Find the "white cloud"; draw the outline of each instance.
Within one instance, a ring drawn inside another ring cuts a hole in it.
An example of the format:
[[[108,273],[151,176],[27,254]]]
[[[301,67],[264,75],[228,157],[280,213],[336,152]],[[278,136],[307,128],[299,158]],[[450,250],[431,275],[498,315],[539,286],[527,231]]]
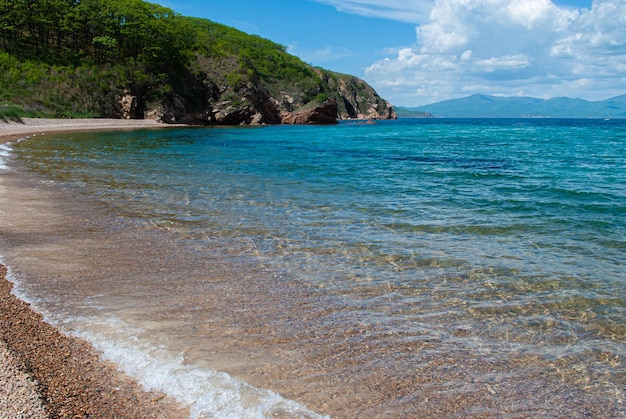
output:
[[[342,12],[357,14],[362,16],[382,18],[411,23],[421,23],[428,15],[428,13],[432,7],[432,0],[388,0],[383,3],[379,0],[313,0],[319,3],[330,5]]]
[[[430,14],[416,27],[416,44],[411,48],[400,49],[396,54],[373,64],[366,69],[365,77],[384,97],[398,105],[419,105],[475,93],[507,95],[525,95],[541,97],[568,96],[598,100],[626,93],[626,0],[595,0],[591,9],[576,9],[558,7],[549,0],[436,0]],[[356,3],[364,8],[376,2],[335,1],[323,0],[327,3],[347,7]],[[401,10],[400,4],[411,6],[414,2],[388,2],[390,9]]]
[[[523,26],[528,29],[532,29],[541,24],[546,22],[552,14],[555,7],[550,0],[514,0],[504,9],[505,13],[510,17],[512,21]]]
[[[525,55],[521,54],[515,55],[508,55],[500,57],[494,57],[482,60],[475,61],[475,65],[480,68],[487,72],[493,72],[497,70],[508,70],[519,69],[527,67],[530,65],[528,59]]]
[[[461,55],[461,60],[464,61],[470,61],[472,58],[473,53],[472,50],[465,50]]]

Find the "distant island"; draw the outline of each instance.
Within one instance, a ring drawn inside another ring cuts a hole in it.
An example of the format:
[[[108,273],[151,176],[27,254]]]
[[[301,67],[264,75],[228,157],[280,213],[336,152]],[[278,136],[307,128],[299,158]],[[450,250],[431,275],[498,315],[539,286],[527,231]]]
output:
[[[395,106],[394,108],[398,118],[434,118],[434,116],[429,112],[413,110],[411,108],[401,107]]]
[[[182,16],[168,8],[139,0],[93,0],[88,2],[14,2],[0,14],[0,120],[14,120],[21,117],[75,118],[96,117],[132,119],[155,119],[170,123],[187,123],[213,125],[250,125],[292,123],[333,123],[340,119],[394,119],[396,115],[392,106],[364,81],[356,77],[314,67],[287,53],[284,46],[209,20]]]
[[[589,101],[581,99],[574,99],[565,97],[555,98],[545,100],[531,97],[502,97],[476,94],[464,98],[449,100],[413,108],[396,107],[399,117],[418,117],[426,112],[437,117],[447,117],[476,118],[482,117],[501,118],[538,118],[542,117],[563,118],[626,118],[626,94],[602,101]]]

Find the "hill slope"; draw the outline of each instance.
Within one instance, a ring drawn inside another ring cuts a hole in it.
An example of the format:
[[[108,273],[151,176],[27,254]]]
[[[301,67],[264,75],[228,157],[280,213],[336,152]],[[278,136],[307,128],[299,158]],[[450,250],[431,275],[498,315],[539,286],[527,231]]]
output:
[[[602,101],[588,101],[580,99],[574,99],[563,97],[546,100],[529,97],[499,97],[484,95],[473,95],[464,98],[449,100],[409,109],[416,111],[429,112],[439,117],[551,117],[574,118],[626,118],[626,95],[620,96]]]
[[[286,48],[270,41],[208,20],[181,16],[167,8],[139,0],[83,0],[79,2],[65,2],[57,0],[42,0],[37,2],[0,2],[0,105],[28,116],[78,117],[87,116],[129,118],[159,118],[168,122],[189,122],[207,124],[269,124],[297,120],[296,116],[320,107],[337,111],[340,118],[396,118],[393,108],[366,83],[358,78],[313,67],[286,52]]]

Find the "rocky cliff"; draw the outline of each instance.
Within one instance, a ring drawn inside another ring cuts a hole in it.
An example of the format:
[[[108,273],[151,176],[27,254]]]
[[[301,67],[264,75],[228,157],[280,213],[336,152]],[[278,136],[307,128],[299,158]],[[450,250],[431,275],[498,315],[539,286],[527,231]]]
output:
[[[187,123],[207,125],[243,125],[333,123],[345,119],[396,119],[396,114],[392,106],[364,81],[354,76],[334,72],[307,64],[279,49],[272,43],[263,45],[264,40],[252,38],[258,45],[258,49],[246,54],[216,54],[209,49],[199,51],[182,72],[168,79],[167,93],[155,96],[153,86],[150,90],[134,89],[125,91],[119,96],[118,117],[129,118],[154,118],[169,123]],[[268,49],[277,55],[270,63],[264,63]],[[266,51],[263,56],[249,58],[262,49]]]
[[[259,79],[238,84],[220,83],[219,79],[211,78],[208,72],[202,72],[201,76],[182,85],[180,90],[187,92],[194,91],[195,102],[176,92],[157,102],[145,101],[140,91],[137,95],[127,90],[118,96],[117,112],[114,116],[127,119],[146,118],[157,119],[167,123],[185,123],[205,125],[259,125],[282,124],[332,124],[344,119],[397,119],[396,114],[392,106],[378,95],[375,90],[364,81],[353,76],[339,74],[315,68],[313,74],[318,80],[317,95],[311,98],[311,94],[299,86],[284,86],[280,89]]]

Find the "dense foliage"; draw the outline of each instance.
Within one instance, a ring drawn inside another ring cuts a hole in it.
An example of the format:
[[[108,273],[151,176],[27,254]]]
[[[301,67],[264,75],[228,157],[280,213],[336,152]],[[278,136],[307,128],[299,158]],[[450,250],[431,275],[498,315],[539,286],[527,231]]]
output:
[[[140,0],[0,0],[0,109],[11,109],[12,114],[71,117],[82,116],[120,116],[120,96],[128,93],[138,100],[138,109],[151,109],[150,104],[174,104],[184,100],[186,109],[201,112],[215,111],[214,103],[229,103],[230,107],[246,106],[252,91],[274,97],[288,98],[279,105],[289,111],[310,101],[333,97],[344,106],[337,93],[338,86],[347,84],[364,92],[370,87],[355,78],[312,67],[286,52],[284,46],[208,20],[181,16],[168,8]],[[346,81],[338,82],[342,76]]]
[[[4,0],[0,2],[0,26],[3,49],[22,57],[32,57],[59,64],[81,64],[85,62],[119,62],[130,59],[135,59],[147,64],[156,62],[155,58],[174,58],[170,55],[185,48],[185,27],[174,23],[177,17],[171,10],[158,5],[135,0]]]
[[[198,74],[193,74],[191,65],[199,53],[208,57],[226,59],[233,56],[237,67],[226,70],[230,83],[245,82],[251,78],[303,79],[311,76],[311,71],[307,65],[285,52],[285,48],[262,38],[250,36],[235,29],[206,20],[182,17],[166,7],[137,0],[0,0],[0,102],[10,102],[27,108],[32,113],[50,114],[58,116],[92,115],[109,115],[113,113],[114,96],[125,89],[144,95],[146,100],[156,100],[174,90],[187,89],[204,89],[202,85],[192,86]],[[194,91],[189,96],[193,99]]]

